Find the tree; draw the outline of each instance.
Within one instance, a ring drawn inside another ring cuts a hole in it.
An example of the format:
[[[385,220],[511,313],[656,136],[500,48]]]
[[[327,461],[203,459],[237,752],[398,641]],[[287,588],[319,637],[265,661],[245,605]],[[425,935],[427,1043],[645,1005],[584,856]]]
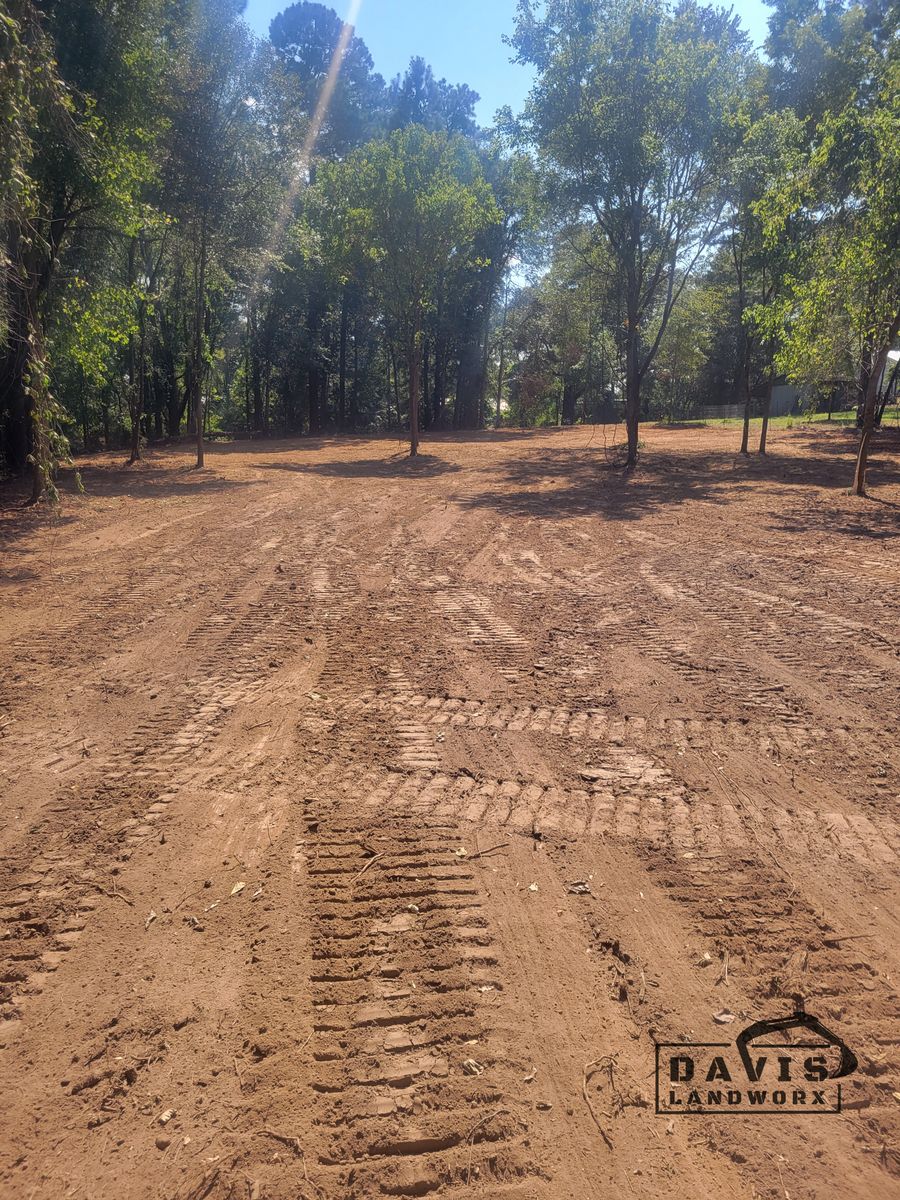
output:
[[[473,262],[460,263],[445,282],[448,299],[447,307],[455,311],[455,324],[459,339],[459,366],[454,413],[454,428],[480,427],[484,423],[491,319],[503,281],[512,260],[520,255],[535,233],[540,218],[536,174],[530,159],[525,154],[504,154],[498,138],[478,151],[483,171],[492,191],[500,218],[477,235]]]
[[[776,105],[781,108],[790,108],[811,131],[830,113],[841,110],[851,103],[869,103],[878,90],[878,64],[889,51],[891,42],[896,35],[899,10],[896,5],[878,0],[771,0],[765,49],[769,62],[770,90]]]
[[[744,404],[744,414],[740,453],[749,454],[749,433],[752,401],[754,362],[761,351],[767,359],[766,402],[759,452],[764,454],[768,415],[774,378],[773,358],[777,344],[777,327],[772,320],[783,284],[783,276],[792,230],[789,222],[784,225],[778,238],[766,238],[760,205],[768,190],[796,162],[803,135],[801,123],[791,110],[765,113],[747,121],[740,146],[729,168],[728,185],[730,219],[727,239],[735,278],[739,337],[740,378]]]
[[[63,413],[52,393],[44,330],[62,255],[77,231],[89,223],[111,231],[127,229],[136,216],[141,189],[153,172],[153,150],[160,131],[160,115],[153,88],[163,58],[158,36],[163,0],[139,0],[112,8],[95,0],[74,0],[67,5],[14,0],[9,12],[0,13],[0,45],[11,69],[0,72],[0,84],[11,136],[4,135],[3,165],[11,172],[0,189],[5,238],[3,343],[0,349],[0,405],[4,411],[9,463],[15,470],[31,469],[33,501],[51,484],[54,466],[67,449],[59,428]],[[68,33],[74,26],[82,35],[76,38]]]
[[[415,124],[434,132],[472,136],[476,133],[474,107],[480,97],[465,84],[451,85],[445,79],[435,80],[432,70],[421,57],[414,56],[404,76],[396,78],[390,86],[387,99],[390,129],[394,130]]]
[[[673,312],[660,346],[654,367],[654,410],[670,422],[691,416],[701,387],[700,375],[709,358],[713,332],[713,312],[717,297],[715,288],[703,285],[696,281],[686,287],[680,304]]]
[[[241,277],[249,287],[260,274],[260,263],[276,252],[267,243],[270,230],[283,235],[276,223],[291,169],[296,169],[299,139],[296,103],[271,49],[256,43],[237,15],[244,5],[235,0],[224,6],[205,0],[195,8],[195,25],[184,28],[176,47],[176,74],[170,119],[171,133],[164,178],[166,203],[179,225],[186,283],[189,342],[184,361],[185,393],[192,431],[197,441],[197,468],[204,465],[204,397],[212,360],[210,292],[214,284],[226,287]]]
[[[880,388],[889,349],[900,333],[900,184],[900,49],[895,37],[884,55],[875,53],[869,61],[878,66],[877,87],[869,79],[865,97],[855,96],[839,111],[826,113],[816,126],[807,152],[797,158],[761,201],[760,208],[770,243],[784,239],[789,222],[802,221],[803,235],[798,240],[787,271],[780,366],[797,382],[811,373],[811,361],[833,353],[835,327],[846,329],[855,347],[861,412],[861,433],[852,489],[861,496],[866,494],[866,471]]]
[[[315,151],[323,157],[339,156],[360,145],[378,131],[384,104],[384,80],[374,72],[371,56],[364,42],[353,33],[333,10],[322,4],[303,1],[291,5],[273,19],[270,29],[270,39],[289,75],[297,84],[296,94],[302,113],[312,122],[330,74],[335,77],[317,129]]]
[[[326,203],[347,207],[349,226],[370,260],[391,335],[402,350],[407,370],[411,456],[418,454],[419,434],[420,355],[425,314],[433,303],[439,278],[455,260],[461,261],[471,255],[475,236],[500,217],[475,155],[463,138],[411,125],[350,155],[343,163],[326,165],[320,172],[318,185]]]
[[[532,0],[522,0],[512,41],[519,62],[534,65],[538,76],[519,121],[506,120],[511,132],[536,150],[548,169],[548,190],[554,204],[570,216],[590,217],[605,237],[621,271],[624,293],[628,464],[637,458],[642,383],[650,368],[682,289],[721,229],[723,205],[722,177],[734,142],[732,118],[746,68],[746,38],[733,14],[684,0],[671,10],[662,0],[548,0],[540,17]],[[655,336],[646,334],[655,318]]]

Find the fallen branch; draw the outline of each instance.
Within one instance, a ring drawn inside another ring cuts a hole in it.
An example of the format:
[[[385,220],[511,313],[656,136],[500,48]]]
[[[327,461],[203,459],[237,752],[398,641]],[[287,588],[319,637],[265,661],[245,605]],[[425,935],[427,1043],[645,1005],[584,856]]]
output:
[[[204,890],[204,886],[202,884],[199,888],[184,894],[178,902],[174,906],[172,910],[173,913],[178,911],[183,904],[188,900],[199,894]]]
[[[593,1076],[598,1070],[609,1069],[611,1084],[614,1060],[610,1055],[589,1063],[585,1066],[583,1074],[582,1094],[590,1114],[608,1148],[612,1151],[613,1147],[611,1140],[597,1116],[588,1092],[588,1084]]]
[[[134,907],[134,902],[121,893],[116,890],[111,891],[99,884],[93,881],[86,881],[88,886],[92,887],[109,897],[120,899],[131,907]]]
[[[384,857],[387,852],[381,852],[374,855],[369,859],[363,867],[350,881],[350,886],[352,886],[368,869],[373,863],[379,859]]]
[[[257,1132],[262,1136],[268,1136],[292,1149],[297,1156],[303,1158],[304,1154],[302,1146],[298,1137],[289,1135],[284,1135],[268,1128],[265,1128]]]
[[[485,856],[495,851],[510,845],[510,842],[506,841],[489,847],[483,850],[478,851],[474,854],[466,856],[469,861]]]

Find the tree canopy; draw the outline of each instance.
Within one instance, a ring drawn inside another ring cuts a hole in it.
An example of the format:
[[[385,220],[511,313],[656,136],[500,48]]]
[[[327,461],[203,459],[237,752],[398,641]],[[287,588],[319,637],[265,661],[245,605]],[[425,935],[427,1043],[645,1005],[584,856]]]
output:
[[[476,92],[465,82],[440,79],[421,55],[386,83],[363,40],[328,5],[301,0],[277,14],[264,41],[245,27],[241,0],[131,0],[112,7],[95,0],[4,0],[0,12],[0,106],[4,114],[0,175],[4,252],[0,264],[0,466],[32,475],[34,497],[53,485],[54,467],[69,451],[127,446],[136,462],[146,441],[192,436],[202,465],[204,438],[227,434],[302,434],[407,426],[414,449],[421,430],[513,422],[625,420],[628,466],[639,457],[639,421],[741,405],[747,453],[751,414],[767,413],[777,379],[794,385],[806,405],[858,404],[861,439],[855,486],[864,492],[866,456],[886,402],[886,358],[899,333],[898,17],[895,6],[851,0],[772,0],[765,58],[753,50],[734,12],[685,0],[522,0],[508,39],[515,59],[535,72],[522,112],[501,111],[495,128],[478,126]]]

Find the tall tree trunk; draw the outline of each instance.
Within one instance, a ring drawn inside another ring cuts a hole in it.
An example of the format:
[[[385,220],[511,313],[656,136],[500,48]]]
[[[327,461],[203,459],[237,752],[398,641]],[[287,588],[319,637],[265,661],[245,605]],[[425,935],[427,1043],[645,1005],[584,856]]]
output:
[[[488,376],[490,353],[490,332],[491,318],[496,290],[493,273],[489,289],[483,324],[483,329],[481,363],[479,380],[476,428],[483,429],[486,423]]]
[[[32,483],[32,490],[29,504],[33,505],[38,503],[51,479],[51,474],[55,465],[49,442],[50,424],[50,402],[49,389],[46,380],[48,370],[43,338],[43,325],[40,310],[36,306],[28,315],[29,334],[28,367],[30,434],[30,460],[29,471]]]
[[[496,398],[495,427],[499,427],[501,423],[501,403],[503,380],[505,364],[506,336],[508,312],[508,283],[504,292],[503,318],[501,331]]]
[[[389,338],[389,365],[393,373],[393,392],[396,406],[397,424],[398,430],[402,428],[402,420],[401,416],[397,362],[393,340]],[[391,372],[389,368],[389,383]]]
[[[574,381],[567,373],[563,379],[562,425],[574,425],[576,412],[576,390]]]
[[[252,432],[260,436],[265,430],[266,426],[263,399],[262,376],[260,355],[259,314],[256,304],[252,302],[248,314],[247,365],[249,372],[249,391],[252,396]]]
[[[196,325],[195,332],[194,359],[192,386],[193,415],[195,427],[197,456],[196,469],[203,468],[205,464],[203,395],[205,378],[204,363],[204,338],[206,307],[206,278],[208,250],[206,216],[201,219],[200,236],[200,254],[198,271],[195,321]]]
[[[501,423],[501,407],[505,362],[505,337],[501,342],[498,369],[495,416],[494,424],[498,429]]]
[[[871,338],[867,337],[863,342],[857,386],[857,416],[856,423],[858,428],[862,429],[864,425],[866,404],[869,391],[869,383],[873,368],[874,351]]]
[[[153,414],[153,440],[158,443],[163,440],[163,399],[159,385],[160,381],[155,365],[151,365],[152,390]]]
[[[309,341],[309,356],[307,391],[307,423],[310,436],[317,436],[321,431],[321,398],[320,394],[321,372],[319,361],[319,336],[322,318],[322,312],[317,302],[313,301],[310,305],[307,315],[307,330]]]
[[[744,406],[742,436],[740,451],[742,455],[749,455],[749,436],[752,402],[749,339],[745,339],[746,348],[742,365],[742,388],[744,395]]]
[[[9,312],[5,354],[0,365],[0,409],[5,407],[8,414],[6,436],[10,466],[18,474],[31,474],[33,487],[32,502],[36,503],[43,493],[44,474],[49,468],[49,461],[42,457],[47,449],[46,431],[36,428],[42,418],[35,414],[35,396],[40,385],[31,378],[32,373],[42,379],[44,375],[42,302],[53,274],[53,263],[62,238],[62,231],[52,222],[50,256],[38,252],[32,243],[23,244],[23,232],[13,225],[7,244],[6,306]]]
[[[300,377],[293,373],[286,379],[284,396],[285,412],[285,424],[287,432],[294,432],[296,428],[296,414],[297,402],[302,385]]]
[[[348,309],[348,291],[346,283],[342,290],[339,344],[339,375],[338,398],[338,429],[344,431],[346,424],[346,389],[347,367],[347,351],[349,316]]]
[[[130,455],[127,466],[141,460],[141,421],[143,406],[143,365],[142,361],[143,347],[137,344],[138,333],[132,333],[129,339],[129,390],[128,394],[131,435]],[[137,280],[136,265],[138,244],[137,237],[132,237],[129,248],[128,261],[128,282],[132,288]],[[140,339],[142,344],[143,314],[141,310],[139,317]],[[142,310],[142,302],[138,302]]]
[[[640,376],[638,366],[638,340],[637,319],[629,319],[626,337],[626,385],[625,416],[627,439],[627,467],[632,467],[636,464],[638,452],[640,409]]]
[[[900,330],[900,313],[898,313],[885,340],[873,356],[870,365],[863,417],[862,432],[854,475],[853,490],[859,496],[866,496],[866,474],[871,436],[874,428],[880,378],[887,360],[887,354]]]
[[[443,280],[438,288],[434,330],[434,384],[432,396],[433,424],[438,427],[443,421],[446,384],[446,362],[448,350],[446,337],[442,332],[443,327],[444,295]]]
[[[775,374],[774,365],[770,365],[767,381],[758,451],[760,455],[765,455],[767,451],[766,449],[767,435],[771,411],[771,407],[774,388]]]
[[[432,417],[429,400],[429,343],[426,337],[424,341],[422,353],[422,409],[423,427],[427,429],[430,426]]]
[[[79,371],[81,383],[80,392],[80,411],[82,430],[82,449],[83,453],[88,453],[88,447],[89,428],[88,419],[88,394],[83,370]]]
[[[319,388],[320,378],[318,366],[314,365],[309,368],[307,374],[307,411],[308,431],[311,436],[319,435],[320,430],[320,405]]]
[[[434,355],[434,385],[432,399],[432,405],[434,417],[433,424],[439,425],[443,419],[444,396],[446,384],[444,348],[442,341],[439,337],[435,340]]]
[[[9,313],[5,353],[0,363],[0,411],[4,406],[8,414],[6,433],[9,463],[13,471],[32,476],[32,502],[39,500],[51,467],[47,429],[40,426],[45,417],[39,412],[35,415],[35,398],[44,375],[42,304],[54,275],[59,254],[71,222],[71,212],[54,211],[39,240],[33,228],[27,230],[16,221],[9,222],[6,231],[5,251],[6,267],[6,306]],[[32,371],[39,377],[37,382],[30,378]],[[37,248],[45,239],[44,250]]]
[[[469,429],[476,427],[480,396],[483,388],[481,344],[474,332],[462,344],[459,359],[459,366],[454,413],[454,428]]]
[[[248,434],[252,432],[253,426],[252,415],[250,373],[251,372],[250,359],[250,348],[249,321],[248,326],[247,336],[245,340],[244,355],[244,406],[245,428]]]
[[[265,418],[260,361],[256,347],[251,357],[251,383],[253,403],[253,419],[252,426],[254,434],[262,434],[265,430]]]
[[[410,455],[415,457],[418,453],[419,441],[419,392],[420,362],[418,345],[419,331],[417,326],[412,333],[408,350],[410,449]]]
[[[355,433],[358,426],[359,375],[359,318],[355,312],[354,317],[353,342],[353,378],[350,403],[350,417],[351,429]]]

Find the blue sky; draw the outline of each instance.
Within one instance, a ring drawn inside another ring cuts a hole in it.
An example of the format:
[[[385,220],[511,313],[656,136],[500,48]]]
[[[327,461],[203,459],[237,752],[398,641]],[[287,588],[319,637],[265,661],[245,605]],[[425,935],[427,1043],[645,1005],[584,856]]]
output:
[[[430,63],[436,75],[454,83],[466,83],[482,96],[476,113],[481,124],[490,124],[495,110],[508,102],[514,110],[520,106],[529,86],[529,71],[509,62],[511,52],[501,39],[513,29],[516,0],[363,0],[355,28],[370,49],[377,70],[388,80],[405,70],[411,56],[420,55]],[[758,44],[764,38],[768,10],[761,0],[736,0],[733,7],[741,15],[746,29]],[[245,17],[258,34],[266,36],[271,18],[287,6],[286,0],[249,0]],[[333,0],[331,5],[343,18],[349,9],[348,0]]]

